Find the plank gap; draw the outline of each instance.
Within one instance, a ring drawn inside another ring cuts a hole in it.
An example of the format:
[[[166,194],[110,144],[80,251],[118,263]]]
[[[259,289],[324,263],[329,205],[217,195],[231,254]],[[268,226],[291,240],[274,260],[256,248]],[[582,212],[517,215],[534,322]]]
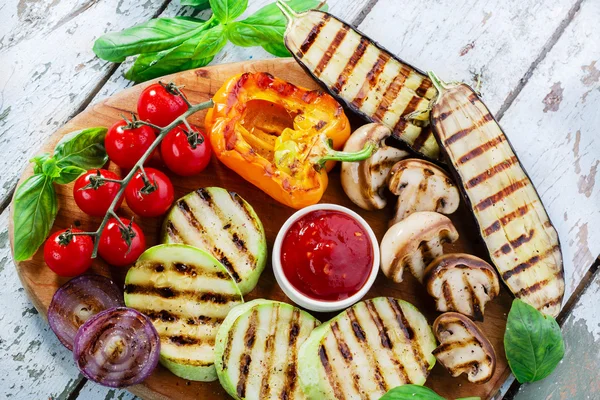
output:
[[[370,0],[364,7],[360,12],[351,22],[352,25],[357,28],[365,19],[366,17],[371,11],[374,7],[378,1],[379,0]]]
[[[578,0],[569,11],[566,16],[561,22],[555,31],[550,37],[538,56],[532,63],[515,88],[510,92],[495,116],[500,121],[504,115],[522,91],[538,66],[546,57],[558,41],[576,15],[579,11],[584,0]]]
[[[79,381],[73,390],[69,394],[66,398],[68,400],[76,400],[78,397],[80,392],[88,381],[87,377],[86,379],[82,374],[79,374]]]

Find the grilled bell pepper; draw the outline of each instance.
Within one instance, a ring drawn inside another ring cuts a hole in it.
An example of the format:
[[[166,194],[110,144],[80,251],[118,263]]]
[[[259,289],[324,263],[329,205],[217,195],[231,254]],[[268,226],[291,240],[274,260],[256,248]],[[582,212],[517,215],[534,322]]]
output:
[[[368,158],[376,147],[376,143],[367,143],[363,149],[352,154],[335,150],[342,147],[350,135],[350,124],[340,105],[330,96],[318,90],[310,90],[299,87],[265,73],[245,73],[232,77],[213,96],[214,106],[207,114],[205,124],[214,152],[220,161],[279,202],[296,209],[317,203],[321,198],[328,184],[327,172],[333,165],[325,162],[332,160],[345,161],[358,161]]]

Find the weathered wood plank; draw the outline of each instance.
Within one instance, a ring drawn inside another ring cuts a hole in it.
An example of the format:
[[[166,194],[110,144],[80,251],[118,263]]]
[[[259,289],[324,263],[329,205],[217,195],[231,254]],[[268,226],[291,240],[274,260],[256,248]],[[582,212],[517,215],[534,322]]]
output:
[[[89,381],[85,385],[81,390],[77,398],[83,400],[139,400],[141,399],[124,389],[112,389],[101,386]]]
[[[87,0],[67,1],[45,0],[9,0],[0,5],[0,57],[3,61],[0,65],[0,144],[4,156],[0,160],[0,205],[6,202],[25,163],[52,132],[62,125],[79,110],[89,96],[114,69],[113,64],[97,59],[92,51],[92,44],[97,37],[110,30],[122,29],[136,23],[150,19],[166,0],[142,2],[131,0],[109,0],[103,1]]]
[[[566,283],[566,300],[573,292],[600,252],[600,184],[596,184],[597,170],[600,163],[600,139],[597,132],[600,125],[600,115],[597,108],[600,103],[600,46],[594,21],[600,19],[600,3],[592,0],[586,0],[563,35],[537,68],[513,104],[507,111],[501,121],[521,160],[533,180],[558,231],[562,246],[565,265]]]
[[[40,316],[27,297],[14,268],[9,244],[7,227],[8,219],[8,208],[0,216],[0,283],[0,302],[3,306],[0,315],[0,382],[0,397],[20,399],[66,399],[81,378],[72,360],[71,352],[59,342],[44,320]]]

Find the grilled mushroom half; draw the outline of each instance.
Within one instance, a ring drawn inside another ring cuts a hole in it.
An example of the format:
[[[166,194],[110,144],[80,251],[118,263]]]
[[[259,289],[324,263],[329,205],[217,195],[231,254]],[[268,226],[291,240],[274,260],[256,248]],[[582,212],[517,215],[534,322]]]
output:
[[[440,344],[433,352],[438,361],[449,371],[452,376],[456,377],[463,373],[467,373],[467,379],[473,383],[484,383],[490,380],[496,367],[496,355],[493,347],[480,329],[468,318],[459,313],[449,312],[441,315],[434,321],[433,332]]]
[[[366,210],[372,210],[383,209],[387,203],[384,193],[391,167],[398,161],[410,155],[405,151],[385,145],[385,140],[392,135],[391,130],[383,124],[372,123],[363,126],[354,131],[345,144],[344,151],[358,151],[364,148],[365,144],[370,142],[377,144],[377,149],[370,158],[359,162],[343,162],[341,169],[341,180],[344,191],[353,203]]]
[[[397,283],[402,281],[404,267],[408,267],[413,275],[421,282],[423,282],[425,267],[434,259],[443,254],[443,243],[456,241],[459,235],[449,218],[441,214],[433,212],[415,212],[403,220],[391,226],[385,234],[380,246],[381,258],[381,268],[387,277]]]
[[[430,263],[426,269],[424,282],[430,295],[435,298],[437,310],[441,312],[455,311],[470,317],[475,320],[482,321],[486,303],[499,294],[500,287],[498,277],[493,267],[480,258],[467,254],[458,253],[442,255]]]
[[[390,224],[398,222],[417,211],[433,211],[445,214],[450,214],[456,211],[460,202],[460,194],[450,177],[440,168],[428,161],[417,159],[405,159],[396,163],[391,169],[388,187],[392,193],[399,196],[396,207],[395,217]]]

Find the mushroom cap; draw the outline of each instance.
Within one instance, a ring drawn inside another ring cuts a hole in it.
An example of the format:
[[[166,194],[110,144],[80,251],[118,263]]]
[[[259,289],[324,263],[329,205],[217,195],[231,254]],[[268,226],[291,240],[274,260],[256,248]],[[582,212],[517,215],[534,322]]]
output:
[[[381,262],[381,267],[385,275],[395,282],[401,282],[405,265],[410,269],[411,273],[421,282],[423,281],[425,267],[434,259],[443,254],[443,243],[456,241],[459,235],[449,218],[441,214],[433,212],[415,212],[403,220],[391,226],[384,236],[380,244]]]
[[[390,129],[383,124],[373,123],[362,126],[354,131],[344,146],[344,151],[355,152],[363,149],[367,142],[372,141],[379,143],[378,149],[368,159],[358,162],[343,162],[341,168],[341,180],[344,191],[353,203],[366,210],[382,209],[387,205],[387,200],[384,194],[388,179],[389,171],[396,162],[408,156],[408,152],[385,145],[384,141],[392,134]]]
[[[486,303],[499,294],[500,288],[498,277],[493,267],[483,260],[472,255],[461,253],[443,255],[432,261],[426,268],[424,281],[428,292],[436,301],[437,310],[441,312],[454,311],[458,312],[476,320],[482,320]]]
[[[390,176],[388,185],[389,189],[393,194],[398,195],[395,218],[392,223],[397,222],[418,211],[434,211],[445,214],[450,214],[456,211],[460,203],[460,196],[459,191],[445,171],[429,161],[417,159],[405,159],[396,163],[390,171]]]
[[[434,321],[433,332],[440,344],[433,352],[438,361],[448,370],[454,378],[465,372],[469,381],[473,383],[484,383],[490,380],[495,370],[496,364],[496,355],[493,347],[485,335],[470,319],[459,313],[449,312],[441,315]]]

